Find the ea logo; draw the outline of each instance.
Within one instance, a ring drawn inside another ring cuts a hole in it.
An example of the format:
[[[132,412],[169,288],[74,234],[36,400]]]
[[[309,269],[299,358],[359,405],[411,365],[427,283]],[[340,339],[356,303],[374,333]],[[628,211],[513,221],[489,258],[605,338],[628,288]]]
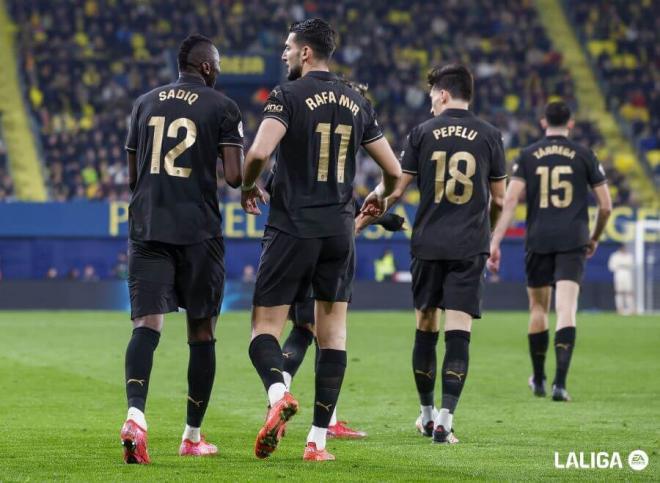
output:
[[[635,471],[642,471],[648,466],[649,460],[647,453],[642,450],[635,450],[630,453],[628,457],[628,463],[631,469]]]

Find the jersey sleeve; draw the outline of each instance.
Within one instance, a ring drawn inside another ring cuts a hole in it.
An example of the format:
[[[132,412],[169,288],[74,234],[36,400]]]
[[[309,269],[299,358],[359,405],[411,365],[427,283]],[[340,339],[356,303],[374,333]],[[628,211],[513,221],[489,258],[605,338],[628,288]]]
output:
[[[517,179],[526,182],[527,180],[525,165],[525,156],[522,152],[514,162],[512,170],[512,179]]]
[[[489,180],[499,180],[507,178],[506,167],[506,163],[502,137],[499,131],[496,131],[492,138],[491,144],[492,148],[489,176]]]
[[[220,125],[219,146],[237,146],[242,148],[244,146],[243,135],[243,128],[241,112],[235,102],[230,101],[225,108],[225,116]]]
[[[129,122],[129,127],[127,137],[125,144],[125,150],[134,154],[137,150],[138,140],[138,118],[140,98],[138,98],[135,102],[133,106]]]
[[[383,133],[377,121],[377,117],[375,111],[370,103],[366,102],[366,107],[367,117],[362,139],[361,144],[365,145],[375,141],[383,137]]]
[[[282,88],[280,86],[276,86],[271,92],[265,104],[263,111],[263,118],[273,118],[281,122],[288,129],[290,121],[291,110],[288,104]]]
[[[587,174],[589,184],[594,187],[607,183],[606,175],[604,169],[593,152],[589,151],[588,159]]]
[[[418,175],[419,153],[417,135],[416,129],[413,129],[407,136],[403,149],[400,156],[402,171],[411,174]]]

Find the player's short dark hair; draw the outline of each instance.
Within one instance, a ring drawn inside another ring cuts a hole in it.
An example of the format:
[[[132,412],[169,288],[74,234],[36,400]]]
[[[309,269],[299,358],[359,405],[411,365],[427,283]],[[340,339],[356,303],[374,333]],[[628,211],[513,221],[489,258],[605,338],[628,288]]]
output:
[[[567,124],[571,116],[571,111],[567,103],[563,101],[555,101],[547,104],[545,108],[545,118],[549,126],[555,127],[564,126]]]
[[[187,66],[192,66],[188,60],[189,55],[193,48],[199,44],[205,43],[213,46],[212,40],[201,34],[191,34],[183,40],[183,41],[180,45],[177,58],[179,71],[186,70]]]
[[[336,43],[335,38],[336,34],[329,23],[319,18],[312,18],[300,22],[296,22],[291,25],[289,32],[295,34],[297,43],[310,45],[317,57],[326,60],[330,59],[336,47]]]
[[[428,74],[428,82],[430,87],[445,90],[449,92],[453,98],[460,99],[469,102],[472,100],[474,85],[473,75],[468,68],[460,64],[450,64],[441,67],[439,66],[432,69]]]

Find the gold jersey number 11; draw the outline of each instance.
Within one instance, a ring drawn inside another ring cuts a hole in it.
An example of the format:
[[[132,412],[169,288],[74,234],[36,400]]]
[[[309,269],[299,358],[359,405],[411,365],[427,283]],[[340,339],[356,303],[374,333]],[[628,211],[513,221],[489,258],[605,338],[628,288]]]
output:
[[[315,132],[320,133],[321,137],[317,181],[324,182],[328,182],[328,175],[330,159],[330,138],[332,130],[330,123],[319,123],[316,128]],[[352,125],[338,124],[333,133],[341,135],[337,163],[337,183],[344,183],[345,162],[352,130]]]

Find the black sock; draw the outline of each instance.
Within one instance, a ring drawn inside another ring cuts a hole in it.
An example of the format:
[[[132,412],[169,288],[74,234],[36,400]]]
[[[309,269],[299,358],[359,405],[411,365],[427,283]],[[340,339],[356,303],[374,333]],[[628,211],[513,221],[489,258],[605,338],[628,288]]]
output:
[[[565,328],[558,330],[555,335],[556,372],[556,375],[553,384],[559,387],[566,388],[566,379],[570,364],[576,336],[576,327],[565,327]]]
[[[533,376],[535,384],[540,385],[545,378],[544,364],[549,343],[549,333],[547,329],[545,331],[528,335],[529,346],[529,350],[533,368]]]
[[[263,382],[266,392],[272,384],[279,383],[284,383],[283,374],[283,357],[281,348],[276,338],[269,334],[261,334],[254,338],[249,347],[249,355],[254,366]]]
[[[317,338],[314,338],[315,350],[315,364],[314,369],[315,375],[317,371],[318,373],[318,365],[320,354],[320,349],[319,347]]]
[[[215,350],[215,340],[210,341],[189,342],[188,388],[187,409],[187,424],[192,427],[200,428],[206,410],[208,405],[214,381],[216,365]]]
[[[145,327],[139,327],[134,329],[126,351],[125,364],[126,391],[128,403],[128,407],[134,407],[144,412],[145,408],[150,375],[153,362],[153,354],[159,343],[160,333],[152,329]]]
[[[315,402],[313,420],[313,425],[320,428],[327,428],[330,421],[337,402],[343,379],[346,367],[347,361],[346,351],[330,349],[321,349],[318,362],[318,367],[315,380]]]
[[[456,407],[467,376],[469,360],[469,352],[470,332],[459,330],[445,331],[445,354],[442,369],[442,408],[448,409],[450,413],[453,413]]]
[[[293,377],[296,373],[304,359],[307,349],[314,339],[313,333],[306,328],[294,325],[282,348],[284,359],[283,370],[288,373]]]
[[[434,390],[436,378],[437,363],[436,356],[436,347],[439,335],[439,332],[428,332],[417,329],[416,331],[412,357],[412,363],[415,381],[421,406],[433,406],[434,402]]]

